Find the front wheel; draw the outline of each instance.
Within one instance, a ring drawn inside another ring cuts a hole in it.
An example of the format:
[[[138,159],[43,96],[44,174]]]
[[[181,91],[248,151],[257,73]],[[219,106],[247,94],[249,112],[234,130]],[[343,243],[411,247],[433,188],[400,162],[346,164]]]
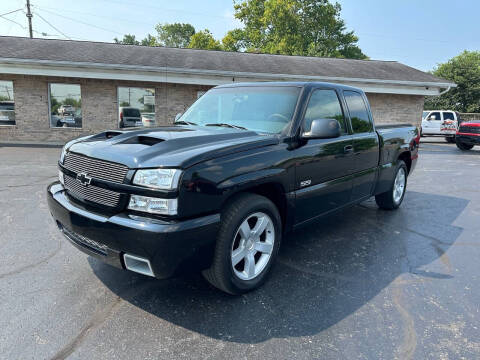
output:
[[[462,142],[457,140],[456,143],[457,148],[458,148],[463,151],[467,151],[472,149],[474,145],[468,144],[466,144]]]
[[[221,223],[218,235],[213,262],[211,267],[203,272],[204,277],[214,286],[221,290],[234,295],[242,294],[260,287],[265,281],[276,258],[280,244],[282,232],[282,225],[279,213],[275,205],[268,199],[260,195],[245,193],[239,195],[226,207],[221,216]]]
[[[401,204],[403,200],[405,194],[407,183],[407,178],[408,170],[404,161],[399,160],[397,166],[394,179],[391,188],[385,192],[375,196],[376,204],[381,208],[386,210],[390,210],[397,209]]]

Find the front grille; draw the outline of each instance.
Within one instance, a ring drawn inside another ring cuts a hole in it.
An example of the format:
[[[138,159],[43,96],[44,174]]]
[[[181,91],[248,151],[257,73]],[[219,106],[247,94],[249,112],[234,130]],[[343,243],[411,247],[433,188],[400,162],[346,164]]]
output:
[[[476,126],[460,126],[459,131],[459,132],[464,133],[471,133],[480,134],[480,127]]]
[[[64,166],[68,169],[76,173],[85,172],[91,177],[103,180],[110,181],[117,183],[122,183],[127,173],[128,169],[125,165],[114,163],[88,157],[70,152],[65,155],[64,162]]]
[[[96,203],[106,206],[111,207],[115,207],[119,206],[120,202],[120,198],[121,194],[113,191],[94,186],[93,185],[85,186],[80,183],[74,178],[65,174],[64,178],[65,184],[65,188],[69,194],[77,198],[90,201]]]
[[[88,238],[77,233],[67,229],[61,225],[59,225],[60,229],[67,238],[79,245],[86,247],[91,250],[102,255],[106,256],[108,247],[105,245]]]
[[[88,157],[70,152],[65,155],[64,162],[64,167],[69,170],[75,173],[84,173],[93,178],[118,183],[122,183],[128,171],[128,167],[124,165],[105,161]],[[86,200],[104,206],[114,208],[119,206],[121,202],[121,194],[116,192],[91,185],[87,186],[83,185],[73,177],[65,175],[65,188],[68,194],[80,200]]]

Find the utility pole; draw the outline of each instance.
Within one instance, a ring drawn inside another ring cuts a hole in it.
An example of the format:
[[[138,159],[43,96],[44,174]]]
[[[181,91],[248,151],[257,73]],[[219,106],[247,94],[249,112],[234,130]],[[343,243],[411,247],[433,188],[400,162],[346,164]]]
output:
[[[32,18],[34,16],[31,14],[30,5],[30,0],[27,0],[27,13],[26,15],[28,19],[29,25],[29,32],[30,38],[33,38]]]

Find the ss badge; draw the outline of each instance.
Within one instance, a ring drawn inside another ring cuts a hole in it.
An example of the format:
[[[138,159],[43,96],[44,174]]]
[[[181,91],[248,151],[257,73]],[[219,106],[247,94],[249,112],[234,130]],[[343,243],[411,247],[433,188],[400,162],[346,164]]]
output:
[[[304,180],[306,181],[301,181],[300,183],[300,187],[310,186],[309,185],[311,184],[311,180]]]

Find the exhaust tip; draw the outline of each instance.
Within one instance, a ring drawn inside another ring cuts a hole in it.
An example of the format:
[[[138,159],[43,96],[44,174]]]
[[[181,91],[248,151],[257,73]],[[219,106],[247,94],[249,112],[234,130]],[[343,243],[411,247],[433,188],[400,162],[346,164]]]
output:
[[[148,259],[146,259],[132,255],[128,254],[124,254],[123,257],[125,266],[128,270],[148,276],[154,277],[154,274],[150,263]]]

